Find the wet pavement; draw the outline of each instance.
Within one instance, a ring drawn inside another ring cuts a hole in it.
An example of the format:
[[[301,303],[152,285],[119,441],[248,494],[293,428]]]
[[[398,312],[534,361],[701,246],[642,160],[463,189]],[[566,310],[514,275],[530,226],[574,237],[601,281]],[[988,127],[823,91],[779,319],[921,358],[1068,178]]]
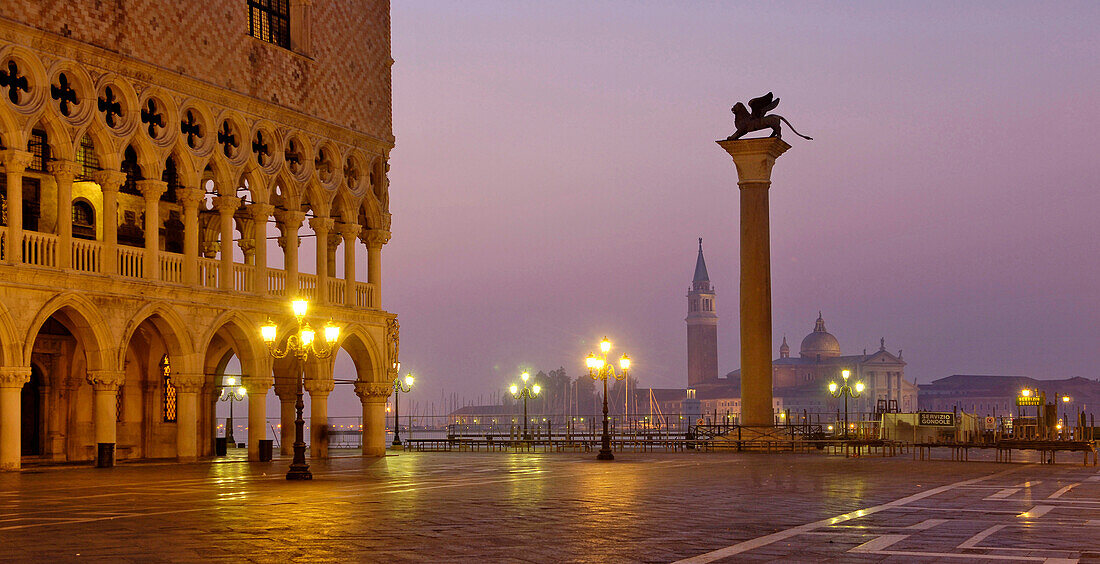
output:
[[[1100,558],[1100,476],[1096,467],[912,460],[909,456],[850,459],[824,455],[726,453],[618,454],[615,462],[601,463],[589,454],[428,453],[397,452],[382,459],[338,458],[313,466],[313,482],[286,482],[286,461],[127,465],[105,470],[89,468],[33,468],[17,474],[0,474],[0,561],[218,562],[355,561],[417,562],[469,561],[522,562],[812,561],[816,562],[1067,561]]]

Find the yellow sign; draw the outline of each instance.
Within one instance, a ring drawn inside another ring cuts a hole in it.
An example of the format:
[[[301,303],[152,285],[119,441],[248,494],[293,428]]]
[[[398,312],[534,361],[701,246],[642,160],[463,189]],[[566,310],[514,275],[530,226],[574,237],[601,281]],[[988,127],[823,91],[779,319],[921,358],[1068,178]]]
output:
[[[1016,402],[1016,406],[1040,406],[1040,397],[1036,396],[1018,396]]]

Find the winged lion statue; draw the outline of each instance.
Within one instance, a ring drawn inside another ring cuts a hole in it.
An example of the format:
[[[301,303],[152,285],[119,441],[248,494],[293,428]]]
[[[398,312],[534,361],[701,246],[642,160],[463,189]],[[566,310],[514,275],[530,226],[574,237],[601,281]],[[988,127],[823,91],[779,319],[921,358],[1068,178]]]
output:
[[[730,109],[735,117],[734,121],[736,130],[727,140],[736,140],[751,132],[766,129],[772,129],[770,137],[781,138],[781,122],[785,123],[797,135],[808,140],[812,140],[812,138],[799,133],[787,119],[778,114],[766,115],[770,111],[774,110],[778,106],[780,99],[773,97],[773,93],[769,92],[765,95],[748,100],[748,109],[742,102],[738,102]]]

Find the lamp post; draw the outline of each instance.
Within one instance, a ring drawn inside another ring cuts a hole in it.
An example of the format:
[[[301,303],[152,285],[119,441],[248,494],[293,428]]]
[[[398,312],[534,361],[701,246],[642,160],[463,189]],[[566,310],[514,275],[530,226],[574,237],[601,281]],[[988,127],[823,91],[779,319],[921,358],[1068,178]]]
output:
[[[293,446],[293,458],[286,476],[287,480],[311,480],[312,476],[305,458],[304,425],[303,415],[304,405],[303,395],[304,377],[304,364],[310,355],[318,359],[330,357],[335,351],[340,332],[340,328],[330,321],[323,328],[324,343],[319,345],[314,331],[305,319],[308,308],[308,299],[298,298],[291,301],[292,310],[298,325],[298,333],[287,336],[285,348],[280,349],[278,345],[277,325],[269,319],[261,328],[261,334],[270,354],[275,358],[283,358],[291,354],[296,360],[296,399],[295,440]]]
[[[229,401],[229,415],[226,421],[226,442],[236,447],[236,442],[233,433],[233,406],[234,402],[243,400],[247,394],[246,390],[243,386],[238,386],[238,382],[236,378],[232,376],[224,376],[223,381],[223,385],[219,399],[219,401]]]
[[[849,430],[848,413],[848,397],[858,398],[864,389],[864,384],[861,382],[856,382],[854,388],[847,383],[850,377],[850,370],[844,369],[841,374],[844,383],[840,386],[834,381],[829,382],[828,387],[830,394],[835,398],[844,397],[844,438],[847,439]]]
[[[393,381],[394,395],[394,438],[392,444],[394,446],[400,446],[402,443],[399,436],[399,392],[409,393],[414,382],[414,376],[409,372],[403,382],[400,377],[395,377]],[[399,371],[399,362],[396,367]]]
[[[529,373],[525,371],[520,375],[524,385],[521,391],[515,383],[511,385],[509,391],[515,399],[523,398],[524,414],[523,438],[526,442],[530,440],[530,436],[528,432],[528,419],[527,402],[528,398],[537,397],[540,391],[540,387],[538,384],[528,387],[527,383],[530,377]]]
[[[590,376],[594,379],[603,380],[603,430],[601,438],[601,449],[597,457],[598,460],[615,460],[610,445],[610,440],[608,416],[608,401],[607,379],[610,377],[621,381],[627,378],[630,365],[630,358],[624,353],[620,359],[621,375],[616,374],[612,365],[606,361],[606,356],[612,346],[606,336],[600,341],[600,357],[590,353],[586,360]]]

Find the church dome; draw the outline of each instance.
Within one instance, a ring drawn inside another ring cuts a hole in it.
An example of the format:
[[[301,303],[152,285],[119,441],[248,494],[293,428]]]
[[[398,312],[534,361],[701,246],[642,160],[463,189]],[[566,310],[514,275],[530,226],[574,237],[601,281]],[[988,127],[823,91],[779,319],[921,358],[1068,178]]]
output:
[[[811,359],[837,357],[841,355],[841,353],[838,340],[831,334],[826,331],[823,319],[820,312],[813,331],[802,340],[800,353],[801,357]]]

